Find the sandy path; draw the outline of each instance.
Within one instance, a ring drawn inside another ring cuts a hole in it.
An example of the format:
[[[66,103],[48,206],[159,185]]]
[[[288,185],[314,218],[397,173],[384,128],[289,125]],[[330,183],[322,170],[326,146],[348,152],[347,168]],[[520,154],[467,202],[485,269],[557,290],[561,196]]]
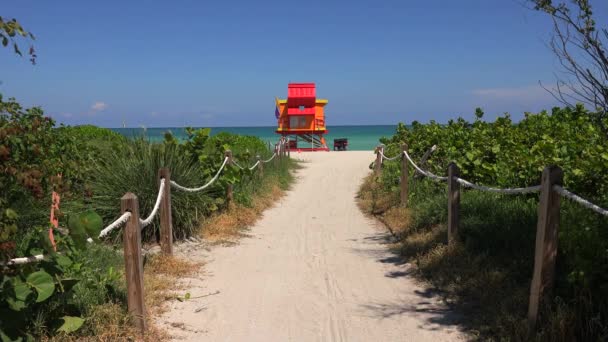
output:
[[[446,341],[462,339],[452,316],[427,289],[411,280],[408,264],[404,265],[384,247],[388,236],[375,223],[360,212],[355,203],[356,192],[374,156],[370,151],[291,154],[307,162],[292,190],[251,229],[251,237],[242,239],[238,245],[231,247],[214,247],[209,250],[197,249],[191,257],[206,261],[205,274],[199,279],[187,279],[191,295],[196,296],[221,291],[215,295],[170,304],[171,310],[160,319],[176,340],[204,341]]]

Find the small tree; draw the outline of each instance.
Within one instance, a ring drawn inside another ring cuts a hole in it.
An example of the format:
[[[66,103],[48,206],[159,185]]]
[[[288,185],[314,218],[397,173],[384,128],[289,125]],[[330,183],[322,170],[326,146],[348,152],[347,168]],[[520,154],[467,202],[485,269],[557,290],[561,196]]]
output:
[[[7,21],[0,16],[0,40],[3,47],[7,47],[9,44],[12,45],[15,53],[23,57],[23,55],[15,38],[19,38],[35,40],[34,35],[30,32],[26,31],[16,19],[12,19]],[[29,56],[31,64],[35,64],[37,56],[35,52],[34,48],[31,44],[28,51]]]
[[[590,0],[577,0],[563,1],[557,3],[551,0],[530,0],[533,4],[535,9],[549,14],[553,21],[553,36],[549,43],[549,47],[558,58],[563,70],[563,77],[558,77],[555,88],[547,89],[558,101],[568,106],[572,106],[578,102],[592,106],[597,110],[596,119],[604,133],[608,135],[608,128],[606,123],[608,110],[608,55],[605,48],[605,43],[608,39],[608,30],[604,28],[597,28]]]

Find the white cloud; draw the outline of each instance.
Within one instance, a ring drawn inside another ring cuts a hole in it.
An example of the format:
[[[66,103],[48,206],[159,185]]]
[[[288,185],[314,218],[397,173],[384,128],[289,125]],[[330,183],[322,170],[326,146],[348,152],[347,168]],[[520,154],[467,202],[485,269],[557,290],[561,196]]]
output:
[[[97,111],[102,111],[107,108],[107,104],[106,103],[101,101],[97,101],[91,106],[91,110],[96,112]]]

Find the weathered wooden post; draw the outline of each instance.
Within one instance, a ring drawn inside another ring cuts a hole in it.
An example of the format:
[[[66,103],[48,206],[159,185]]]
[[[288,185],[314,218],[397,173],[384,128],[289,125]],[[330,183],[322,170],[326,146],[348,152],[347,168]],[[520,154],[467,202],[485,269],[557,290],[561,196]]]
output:
[[[539,203],[533,276],[531,285],[528,315],[528,321],[531,334],[535,329],[540,303],[542,299],[550,294],[553,286],[556,258],[558,246],[558,231],[560,215],[560,195],[553,190],[553,185],[562,185],[563,171],[558,166],[550,166],[545,168],[542,174],[540,199]]]
[[[459,184],[456,179],[459,175],[459,170],[456,164],[453,162],[448,165],[448,237],[448,243],[450,244],[454,243],[457,238],[459,221],[460,193],[460,188]]]
[[[229,183],[227,186],[226,191],[226,201],[229,208],[233,201],[233,185]],[[232,154],[231,150],[227,150],[225,153],[225,157],[229,158],[228,159],[226,164],[227,166],[231,166],[233,165]]]
[[[160,211],[160,244],[162,252],[167,255],[172,255],[172,244],[173,240],[172,229],[172,220],[171,197],[170,170],[167,168],[160,168],[158,174],[158,182],[160,186],[161,179],[164,179],[165,183],[163,194],[161,198]]]
[[[376,156],[376,158],[374,168],[374,172],[378,177],[381,173],[382,161],[382,157],[381,153],[383,153],[383,147],[382,145],[378,145],[375,150]]]
[[[408,146],[405,142],[402,146],[401,159],[400,196],[400,202],[402,207],[407,207],[409,188],[409,167],[407,159],[404,154],[408,151]]]
[[[274,159],[274,163],[275,169],[278,166],[279,160],[280,159],[279,144],[277,143],[276,142],[274,152],[276,155]]]
[[[260,177],[263,177],[264,175],[264,164],[262,160],[260,155],[257,155],[256,157],[258,164],[258,166]]]
[[[127,211],[131,212],[131,216],[127,222],[123,231],[123,242],[125,266],[125,273],[127,285],[127,297],[128,311],[131,316],[136,327],[143,333],[146,329],[143,274],[143,259],[141,253],[141,232],[138,201],[137,196],[129,192],[124,195],[121,199],[121,212],[123,213]]]

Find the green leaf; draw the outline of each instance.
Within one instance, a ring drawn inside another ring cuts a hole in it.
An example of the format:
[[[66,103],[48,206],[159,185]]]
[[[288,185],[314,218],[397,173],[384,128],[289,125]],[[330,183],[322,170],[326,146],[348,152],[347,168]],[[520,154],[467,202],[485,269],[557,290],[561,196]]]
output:
[[[55,289],[55,285],[52,277],[47,272],[43,271],[37,271],[29,275],[26,280],[28,284],[32,287],[36,289],[37,293],[37,297],[36,302],[41,302],[49,298],[53,293]]]
[[[466,155],[467,159],[472,160],[475,158],[474,154],[470,152],[466,152]]]
[[[8,303],[11,310],[16,311],[20,311],[26,307],[26,305],[24,301],[23,301],[8,297],[7,299],[6,297],[6,302]]]
[[[80,221],[80,217],[77,213],[76,215],[70,215],[68,219],[68,223],[69,233],[70,236],[74,242],[77,248],[82,249],[86,248],[86,243],[87,235],[84,226]]]
[[[0,341],[5,342],[21,342],[23,341],[22,337],[18,337],[15,339],[14,340],[3,332],[4,331],[0,330]]]
[[[29,286],[18,277],[14,277],[12,281],[13,285],[13,289],[15,293],[15,298],[20,301],[26,301],[27,297],[32,293],[32,291]]]
[[[98,240],[98,237],[103,227],[103,222],[101,216],[92,210],[88,210],[80,214],[80,219],[83,223],[86,231],[89,237],[96,241]]]
[[[71,290],[80,280],[78,279],[68,278],[66,279],[61,279],[61,285],[63,289],[63,292],[67,292]]]
[[[59,332],[71,333],[77,331],[83,324],[85,320],[83,318],[74,316],[63,316],[62,318],[64,322],[57,330]]]
[[[64,255],[58,255],[56,259],[57,264],[62,267],[65,268],[71,266],[73,263],[73,261],[68,257]]]

